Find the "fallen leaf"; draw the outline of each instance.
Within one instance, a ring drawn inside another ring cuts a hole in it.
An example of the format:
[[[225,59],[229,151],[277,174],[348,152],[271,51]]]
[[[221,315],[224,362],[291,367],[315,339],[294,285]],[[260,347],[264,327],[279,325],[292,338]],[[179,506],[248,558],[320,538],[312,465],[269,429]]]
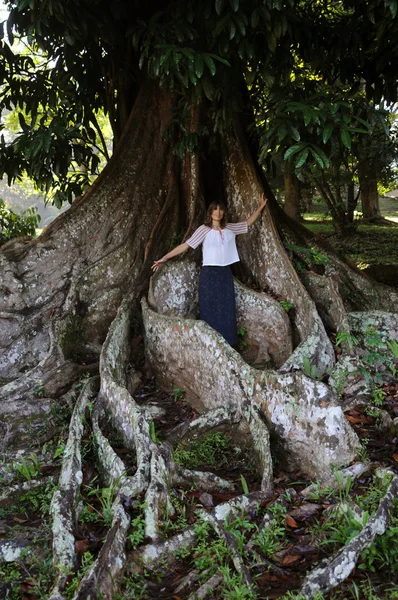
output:
[[[352,423],[355,424],[364,422],[362,417],[355,417],[348,415],[346,415],[347,420]]]
[[[76,541],[75,544],[75,552],[77,553],[81,552],[83,553],[87,551],[89,546],[89,542],[87,538],[85,539]]]
[[[296,555],[287,555],[283,558],[282,563],[283,567],[284,566],[292,564],[300,560],[300,556]]]
[[[298,525],[294,518],[289,515],[286,515],[285,520],[285,524],[292,528],[297,528],[298,526]]]
[[[17,522],[18,523],[25,523],[29,520],[25,519],[22,519],[17,517],[13,517],[13,520]]]
[[[392,457],[397,463],[398,461],[398,454],[393,454]]]

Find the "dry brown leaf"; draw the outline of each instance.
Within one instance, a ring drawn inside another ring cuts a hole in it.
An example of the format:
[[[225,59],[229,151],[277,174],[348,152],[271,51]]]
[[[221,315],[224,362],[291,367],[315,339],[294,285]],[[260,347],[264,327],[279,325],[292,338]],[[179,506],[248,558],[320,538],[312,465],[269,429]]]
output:
[[[89,542],[87,538],[85,539],[76,541],[75,544],[75,552],[78,553],[82,552],[83,553],[87,551],[89,546]]]
[[[297,528],[298,526],[298,525],[294,518],[289,515],[286,515],[285,520],[285,524],[292,528]]]
[[[283,567],[284,566],[292,564],[300,560],[300,556],[296,555],[287,555],[283,558],[282,563]]]

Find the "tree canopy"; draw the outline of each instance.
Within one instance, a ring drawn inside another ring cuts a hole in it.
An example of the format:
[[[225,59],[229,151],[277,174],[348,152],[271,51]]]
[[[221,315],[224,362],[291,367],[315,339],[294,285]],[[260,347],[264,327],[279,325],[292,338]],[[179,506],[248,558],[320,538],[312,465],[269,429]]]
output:
[[[364,87],[368,100],[394,102],[397,96],[396,60],[398,56],[397,2],[384,0],[334,2],[282,0],[250,1],[229,0],[175,1],[169,3],[129,1],[123,0],[106,2],[99,0],[78,2],[19,0],[8,3],[10,15],[7,21],[7,36],[1,43],[1,75],[4,81],[0,95],[0,108],[20,110],[21,133],[11,145],[2,140],[0,151],[0,175],[6,175],[10,183],[23,172],[27,172],[42,190],[58,185],[58,204],[79,194],[87,182],[87,172],[96,173],[99,157],[93,146],[99,131],[97,115],[101,109],[109,116],[115,142],[120,138],[142,81],[149,77],[174,90],[182,101],[172,125],[179,130],[180,140],[177,150],[180,154],[198,149],[202,138],[228,129],[236,115],[244,116],[246,125],[252,123],[257,98],[265,92],[280,98],[283,90],[289,90],[291,95],[300,95],[303,102],[308,91],[294,74],[300,67],[330,86],[337,85],[349,93]],[[209,123],[193,131],[189,123],[189,108],[200,102],[205,105]],[[26,38],[32,53],[40,53],[40,60],[35,60],[31,53],[13,51],[14,36]],[[73,162],[84,168],[70,178],[70,167]],[[330,136],[330,123],[326,123],[323,136],[326,143]],[[347,131],[342,135],[348,145]],[[262,133],[254,132],[257,139]]]

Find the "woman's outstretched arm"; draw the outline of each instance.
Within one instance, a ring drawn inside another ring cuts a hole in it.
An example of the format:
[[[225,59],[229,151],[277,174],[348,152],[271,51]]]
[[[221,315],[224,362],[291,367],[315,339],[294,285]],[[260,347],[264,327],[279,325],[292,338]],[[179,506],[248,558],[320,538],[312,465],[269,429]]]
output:
[[[262,211],[267,203],[267,199],[264,195],[264,193],[260,193],[258,198],[259,206],[256,210],[247,220],[248,227],[249,226],[251,226],[257,219],[260,215]]]
[[[165,255],[160,259],[154,262],[151,268],[154,272],[158,270],[159,267],[170,259],[183,253],[187,251],[190,247],[187,243],[183,243],[178,246]]]

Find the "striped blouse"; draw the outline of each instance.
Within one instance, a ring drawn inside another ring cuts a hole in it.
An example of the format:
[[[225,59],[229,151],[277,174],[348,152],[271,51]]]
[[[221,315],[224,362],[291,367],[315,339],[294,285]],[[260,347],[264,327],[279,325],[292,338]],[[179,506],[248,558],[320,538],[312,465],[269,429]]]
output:
[[[191,248],[196,248],[203,243],[203,266],[226,266],[239,261],[239,257],[236,246],[235,237],[240,234],[247,233],[248,229],[247,221],[236,223],[228,223],[223,230],[216,230],[204,225],[200,226],[186,242]]]

